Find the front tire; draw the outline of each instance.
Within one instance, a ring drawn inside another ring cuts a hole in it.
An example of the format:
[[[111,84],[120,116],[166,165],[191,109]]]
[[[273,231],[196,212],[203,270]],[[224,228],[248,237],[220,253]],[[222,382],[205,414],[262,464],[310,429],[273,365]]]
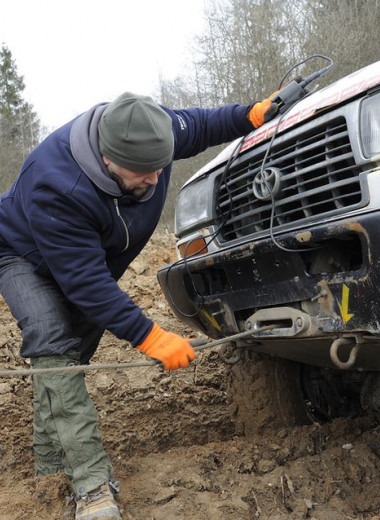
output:
[[[248,348],[243,350],[241,361],[229,369],[227,390],[231,411],[235,419],[238,434],[246,434],[258,433],[269,428],[277,428],[326,422],[338,417],[353,417],[363,413],[360,403],[360,392],[364,374],[326,369],[256,353]]]

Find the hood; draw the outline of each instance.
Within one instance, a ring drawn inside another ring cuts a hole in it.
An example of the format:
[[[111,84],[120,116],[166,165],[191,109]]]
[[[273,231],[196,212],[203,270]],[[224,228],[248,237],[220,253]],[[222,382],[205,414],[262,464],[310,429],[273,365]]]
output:
[[[310,118],[319,111],[329,107],[336,106],[375,86],[380,84],[380,60],[355,72],[302,99],[293,106],[283,117],[276,133],[280,134],[286,130],[299,123]],[[278,118],[276,118],[247,135],[241,148],[242,151],[249,149],[261,142],[265,141],[272,136],[278,123]],[[193,181],[200,176],[228,160],[238,141],[236,140],[224,149],[221,153],[192,176],[185,184],[185,185]]]

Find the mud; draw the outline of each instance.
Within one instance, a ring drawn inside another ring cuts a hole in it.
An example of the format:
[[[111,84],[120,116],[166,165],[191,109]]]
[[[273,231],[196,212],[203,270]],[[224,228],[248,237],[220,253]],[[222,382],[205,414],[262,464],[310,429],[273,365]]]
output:
[[[150,367],[88,373],[86,380],[97,409],[105,446],[113,462],[116,476],[121,486],[120,505],[125,518],[128,512],[136,520],[285,520],[313,519],[318,520],[380,520],[380,422],[376,416],[368,415],[353,419],[339,419],[327,424],[284,427],[285,407],[280,414],[272,407],[270,365],[259,358],[257,366],[260,374],[266,373],[266,377],[257,377],[252,383],[252,408],[242,408],[239,394],[245,387],[240,381],[241,368],[233,371],[220,361],[215,349],[203,351],[189,368],[171,373]],[[0,380],[0,520],[49,520],[74,518],[74,507],[67,499],[71,492],[66,476],[61,474],[39,478],[34,477],[32,446],[32,393],[30,377]],[[174,258],[173,239],[168,235],[156,235],[119,283],[143,308],[148,315],[162,326],[188,337],[199,336],[174,317],[162,296],[156,278],[156,268]],[[0,368],[24,368],[28,364],[18,356],[19,333],[4,302],[0,299]],[[106,332],[94,362],[122,362],[145,359],[127,344]]]

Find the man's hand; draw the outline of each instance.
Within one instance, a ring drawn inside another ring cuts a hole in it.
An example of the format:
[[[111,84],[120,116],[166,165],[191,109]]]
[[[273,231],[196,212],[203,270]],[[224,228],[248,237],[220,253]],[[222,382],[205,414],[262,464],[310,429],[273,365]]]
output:
[[[151,331],[142,343],[136,348],[150,357],[158,360],[162,362],[165,370],[175,370],[179,368],[183,368],[188,366],[190,361],[195,360],[196,355],[194,350],[185,339],[174,333],[164,331],[159,325],[155,323]]]
[[[273,102],[272,99],[279,93],[276,91],[268,98],[260,102],[255,103],[248,112],[247,115],[248,119],[255,128],[258,128],[266,122],[273,118],[277,113],[279,108],[278,104]]]

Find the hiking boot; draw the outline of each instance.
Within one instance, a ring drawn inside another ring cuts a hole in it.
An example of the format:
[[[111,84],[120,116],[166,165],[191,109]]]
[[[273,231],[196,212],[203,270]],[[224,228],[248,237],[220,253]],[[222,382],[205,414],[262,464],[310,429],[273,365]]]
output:
[[[121,520],[120,513],[114,498],[114,493],[108,482],[107,482],[85,495],[76,497],[76,513],[75,520]]]

